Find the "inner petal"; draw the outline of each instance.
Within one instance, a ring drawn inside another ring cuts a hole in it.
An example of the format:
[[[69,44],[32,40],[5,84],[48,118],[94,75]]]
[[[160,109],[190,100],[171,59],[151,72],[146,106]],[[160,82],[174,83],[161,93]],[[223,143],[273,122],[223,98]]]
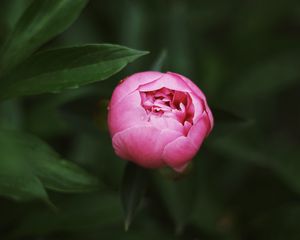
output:
[[[193,124],[194,108],[191,97],[187,92],[178,91],[170,89],[164,87],[157,90],[147,91],[140,91],[141,99],[141,105],[146,111],[148,117],[147,121],[155,123],[162,127],[168,127],[165,121],[157,121],[157,117],[165,119],[172,119],[179,123],[181,127],[182,131],[186,133],[192,124]],[[186,124],[187,121],[190,124]],[[156,123],[160,122],[160,124]]]

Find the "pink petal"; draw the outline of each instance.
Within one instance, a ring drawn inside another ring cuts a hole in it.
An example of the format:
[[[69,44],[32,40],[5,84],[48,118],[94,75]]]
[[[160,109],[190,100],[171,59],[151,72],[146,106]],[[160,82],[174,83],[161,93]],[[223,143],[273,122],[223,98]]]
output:
[[[148,71],[144,72],[136,73],[124,79],[115,89],[111,98],[110,104],[110,108],[111,107],[118,103],[125,97],[129,94],[136,90],[140,85],[146,84],[162,77],[163,73],[158,72],[154,71]]]
[[[196,95],[203,99],[207,99],[206,98],[204,94],[195,83],[194,84],[191,80],[180,74],[171,72],[167,72],[167,74],[171,74],[170,75],[178,77],[183,80]]]
[[[191,90],[184,80],[176,76],[168,74],[169,73],[164,73],[161,78],[158,79],[154,81],[146,83],[147,84],[140,85],[139,90],[143,92],[144,91],[154,91],[163,88],[167,88],[173,90],[185,92],[191,92]]]
[[[214,125],[214,119],[211,111],[207,104],[208,103],[204,103],[206,104],[206,105],[205,109],[206,108],[205,112],[206,112],[209,120],[210,126],[210,130],[209,131],[210,133]]]
[[[170,142],[179,137],[180,133],[174,131],[166,130],[161,131],[155,127],[149,126],[140,126],[127,129],[121,132],[115,134],[112,139],[113,144],[116,154],[122,158],[132,161],[144,167],[149,168],[158,168],[164,166],[165,164],[162,160],[162,155],[165,145]]]
[[[185,120],[183,127],[183,132],[186,137],[189,131],[192,126],[192,124],[190,122],[186,121]]]
[[[198,122],[191,127],[189,131],[187,136],[193,143],[193,144],[199,148],[201,145],[203,141],[207,136],[210,131],[210,126],[209,119],[205,111],[203,114],[203,115]]]
[[[205,105],[204,101],[206,101],[202,99],[194,93],[190,93],[190,95],[191,97],[194,110],[193,123],[196,123],[202,115],[205,109]]]
[[[130,94],[125,98],[117,104],[110,106],[108,113],[108,125],[110,132],[112,136],[117,132],[118,132],[130,127],[135,126],[138,124],[143,124],[143,122],[147,121],[148,118],[145,110],[141,105],[141,98],[139,92],[138,93],[137,91]]]
[[[198,150],[198,149],[189,138],[182,136],[167,145],[164,149],[163,154],[163,161],[169,166],[175,170],[175,171],[182,170],[183,167],[186,166],[189,161],[194,157]]]
[[[175,119],[171,117],[166,117],[152,116],[151,115],[150,120],[151,125],[159,129],[167,129],[179,132],[179,133],[183,134],[183,125]]]
[[[201,99],[202,99],[204,104],[204,108],[206,111],[208,115],[210,121],[211,127],[212,130],[214,123],[214,121],[213,116],[211,111],[207,103],[207,102],[206,98],[204,94],[195,83],[191,81],[191,80],[180,74],[171,72],[167,72],[167,74],[168,74],[179,77],[184,80],[193,92],[194,93]],[[195,99],[195,97],[193,97],[193,103],[196,102]],[[194,117],[195,120],[200,116],[196,116],[198,117]],[[197,110],[196,112],[198,112]]]
[[[183,124],[185,119],[186,115],[185,111],[180,111],[176,109],[172,111],[172,113],[175,119],[177,119],[177,121]]]
[[[185,103],[183,102],[187,103],[187,97],[186,93],[179,91],[175,91],[172,101],[172,104],[173,102],[174,106],[178,106],[181,103]]]

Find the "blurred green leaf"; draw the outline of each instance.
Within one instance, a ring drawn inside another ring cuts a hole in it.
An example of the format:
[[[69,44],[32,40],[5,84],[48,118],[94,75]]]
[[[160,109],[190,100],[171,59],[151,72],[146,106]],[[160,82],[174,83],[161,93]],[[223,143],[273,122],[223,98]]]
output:
[[[258,240],[263,240],[268,239],[277,240],[288,239],[295,240],[299,239],[300,235],[299,222],[298,220],[300,216],[300,206],[299,202],[289,202],[275,209],[271,212],[264,213],[260,215],[253,224],[255,226],[251,230],[256,233]]]
[[[168,10],[164,14],[165,19],[166,17],[167,25],[164,26],[167,27],[167,31],[163,29],[160,36],[164,37],[167,41],[168,51],[168,61],[171,65],[177,72],[186,73],[191,73],[193,66],[191,55],[192,48],[190,48],[191,42],[191,35],[189,32],[188,12],[189,12],[188,6],[188,2],[182,1],[176,1],[169,5]]]
[[[64,114],[68,111],[70,111],[68,104],[72,103],[75,101],[80,101],[85,108],[89,107],[94,109],[96,102],[86,102],[85,99],[88,99],[91,94],[96,94],[99,98],[99,91],[95,91],[94,87],[88,86],[90,87],[81,88],[71,91],[67,91],[61,94],[57,95],[50,94],[37,97],[39,101],[34,101],[32,105],[28,107],[25,117],[25,127],[27,131],[35,134],[44,138],[60,136],[70,133],[74,130],[78,129],[78,126],[72,127],[72,122],[69,121],[69,119],[64,118]],[[91,117],[91,114],[85,114],[81,117]],[[76,110],[79,108],[76,103]],[[91,124],[91,120],[89,119],[89,124]]]
[[[208,151],[202,148],[196,159],[193,160],[196,172],[196,179],[193,181],[197,183],[193,195],[194,199],[193,206],[190,216],[190,222],[195,226],[208,234],[216,235],[214,239],[230,239],[237,233],[235,227],[236,209],[233,208],[227,203],[232,199],[235,194],[237,189],[241,186],[249,165],[234,161],[228,161]]]
[[[23,13],[24,11],[28,6],[31,2],[33,0],[25,0],[21,1],[17,0],[2,0],[1,2],[0,15],[0,48],[2,47],[1,46],[12,29],[16,22]]]
[[[18,142],[8,133],[11,131],[0,131],[0,191],[0,195],[8,197],[18,201],[22,200],[25,201],[34,199],[38,199],[47,200],[48,196],[40,180],[36,176],[32,174],[30,166],[26,164],[23,160],[24,156],[21,150]]]
[[[211,137],[227,134],[231,133],[235,131],[236,131],[242,127],[246,127],[252,123],[252,121],[247,120],[241,116],[238,115],[230,111],[222,109],[223,108],[213,108],[215,107],[211,108],[214,118],[214,122],[215,122]]]
[[[125,232],[129,229],[132,219],[144,195],[146,187],[147,179],[147,173],[146,169],[144,169],[134,164],[135,163],[128,162],[126,166],[122,183],[121,196],[124,211],[125,215]]]
[[[232,82],[233,84],[229,86],[230,90],[226,91],[226,101],[230,101],[235,102],[242,103],[244,104],[249,102],[253,102],[254,99],[260,99],[263,97],[268,97],[273,94],[277,93],[290,86],[295,86],[299,79],[300,75],[299,64],[299,51],[296,50],[291,53],[284,53],[272,58],[265,61],[262,61],[255,65],[251,68],[243,75],[236,81]]]
[[[99,228],[104,227],[104,228],[114,224],[120,224],[122,220],[122,214],[118,195],[114,193],[109,193],[103,192],[103,193],[79,195],[74,195],[67,198],[58,199],[55,201],[58,209],[58,213],[52,212],[45,208],[37,207],[32,211],[29,211],[21,220],[14,231],[13,236],[15,237],[45,234],[60,232],[79,232],[96,229],[99,231]]]
[[[97,179],[90,175],[85,171],[69,161],[53,159],[50,159],[53,157],[49,157],[39,161],[33,157],[34,162],[33,163],[34,172],[39,178],[42,182],[45,187],[56,191],[67,192],[81,192],[92,191],[98,189],[99,185]],[[42,152],[41,155],[45,155]]]
[[[13,27],[29,5],[30,5],[33,0],[25,0],[21,1],[17,0],[4,0],[2,1],[1,2],[0,17],[0,21],[4,23],[7,27],[8,29],[12,29]]]
[[[162,178],[162,176],[158,175],[154,178],[157,188],[167,210],[172,220],[175,225],[175,234],[182,234],[184,231],[185,226],[186,226],[190,219],[190,215],[192,212],[192,208],[194,199],[195,183],[195,172],[193,172],[188,174],[188,176],[177,176],[175,175],[175,179],[173,179],[174,176],[170,175]],[[170,176],[172,179],[169,179]]]
[[[231,159],[235,159],[241,161],[246,161],[251,162],[260,166],[266,166],[267,162],[266,156],[262,153],[259,141],[255,141],[255,133],[250,137],[248,133],[249,129],[246,129],[246,131],[239,131],[232,134],[216,138],[210,139],[207,146],[213,151],[221,154],[225,157]]]
[[[48,196],[40,180],[29,172],[27,171],[23,171],[19,169],[8,169],[7,165],[0,164],[1,168],[0,179],[1,183],[0,184],[0,195],[10,198],[17,201],[26,201],[38,199],[45,201],[46,203],[50,203],[48,199]]]
[[[43,192],[44,199],[46,197],[44,187],[57,191],[68,192],[83,192],[97,189],[99,187],[97,179],[91,176],[86,172],[71,162],[62,160],[49,146],[37,138],[28,134],[16,131],[8,130],[1,130],[0,133],[1,149],[0,153],[2,160],[1,175],[1,185],[14,187],[11,192],[5,191],[1,192],[0,194],[7,196],[8,195],[18,200],[27,200],[28,197],[22,197],[22,193],[23,189],[27,189],[27,183],[29,188],[32,185],[41,192]],[[32,194],[32,199],[36,195],[34,191]],[[20,196],[14,193],[20,191]],[[19,184],[14,183],[15,181]],[[22,184],[21,186],[17,185]]]
[[[0,52],[0,68],[1,76],[28,57],[38,48],[52,38],[63,31],[76,19],[87,2],[87,0],[46,0],[42,1],[38,0],[34,0],[20,18],[11,33],[7,38]]]
[[[208,146],[212,150],[221,154],[225,157],[240,161],[246,161],[258,166],[272,170],[277,176],[289,185],[291,189],[300,194],[300,177],[299,173],[300,169],[300,164],[298,160],[300,155],[299,150],[291,144],[288,144],[283,141],[275,142],[271,139],[268,139],[260,133],[254,128],[242,130],[233,134],[212,139],[210,139]]]
[[[268,147],[268,152],[270,155],[270,167],[285,183],[289,185],[292,190],[300,194],[300,177],[299,173],[300,169],[300,152],[298,146],[292,146],[292,144],[288,145],[285,143],[280,144],[276,144]],[[279,150],[275,151],[274,152],[274,148]]]
[[[5,101],[0,103],[0,129],[19,129],[22,127],[23,123],[23,110],[20,101],[16,100],[12,100],[8,101]]]
[[[96,173],[104,184],[114,190],[119,191],[121,188],[122,183],[122,179],[124,175],[124,171],[127,161],[121,161],[116,155],[112,147],[111,138],[107,132],[101,132],[97,131],[91,132],[85,130],[78,133],[73,139],[73,144],[72,151],[69,158],[74,160],[77,164],[83,165],[92,172]]]
[[[117,45],[105,44],[95,44],[73,47],[63,48],[45,51],[34,55],[23,64],[7,79],[2,84],[0,92],[3,98],[7,98],[28,95],[39,94],[47,92],[59,92],[66,89],[72,89],[97,81],[103,80],[118,72],[128,64],[148,52],[139,51]]]
[[[212,111],[214,115],[215,120],[218,122],[232,122],[236,123],[246,121],[243,118],[229,111],[218,108],[212,108]]]
[[[167,57],[167,50],[165,49],[163,49],[160,53],[157,58],[154,62],[151,68],[154,71],[162,71],[164,65]]]
[[[155,239],[160,240],[174,240],[174,237],[168,233],[167,229],[162,225],[158,222],[154,221],[157,220],[148,216],[144,216],[143,218],[140,217],[136,227],[132,228],[129,232],[124,232],[124,229],[117,224],[109,226],[105,225],[103,227],[99,227],[93,231],[80,232],[76,232],[70,235],[66,240],[74,240],[91,239],[95,240],[99,239],[112,240],[120,239],[125,240],[151,240]]]

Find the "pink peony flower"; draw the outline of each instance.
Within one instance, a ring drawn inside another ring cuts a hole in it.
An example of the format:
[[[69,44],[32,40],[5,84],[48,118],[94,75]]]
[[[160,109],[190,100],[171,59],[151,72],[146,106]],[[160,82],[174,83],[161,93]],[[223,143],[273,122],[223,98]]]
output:
[[[152,71],[148,71],[134,74],[121,81],[114,91],[108,109],[108,125],[112,140],[113,147],[117,155],[124,159],[131,161],[146,168],[159,168],[164,166],[168,166],[179,172],[183,171],[189,162],[195,155],[199,149],[203,141],[209,134],[213,126],[213,116],[207,104],[205,96],[202,92],[192,81],[181,75],[171,72],[163,73]]]

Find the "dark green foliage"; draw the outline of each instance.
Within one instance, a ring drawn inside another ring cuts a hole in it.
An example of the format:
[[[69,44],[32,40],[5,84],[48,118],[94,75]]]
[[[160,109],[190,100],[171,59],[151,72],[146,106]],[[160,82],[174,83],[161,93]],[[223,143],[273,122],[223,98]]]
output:
[[[33,198],[47,198],[44,187],[57,191],[68,192],[79,192],[92,190],[99,188],[97,179],[91,176],[81,169],[72,163],[61,159],[48,145],[35,137],[18,131],[10,130],[0,130],[1,160],[1,183],[0,181],[1,189],[0,194],[6,196],[19,200],[25,200]]]
[[[147,185],[147,181],[148,175],[147,170],[140,167],[134,164],[129,162],[126,167],[124,171],[124,175],[122,181],[121,198],[123,206],[125,218],[125,231],[128,231],[130,225],[133,217],[144,195]]]
[[[118,72],[130,62],[147,53],[116,45],[102,44],[96,44],[94,45],[88,45],[50,50],[38,53],[34,55],[22,64],[19,65],[12,74],[4,80],[0,95],[4,98],[8,98],[29,95],[39,94],[47,92],[60,92],[66,89],[73,89],[96,81],[103,80]]]
[[[29,5],[18,20],[3,44],[0,56],[1,56],[0,67],[1,75],[3,75],[12,68],[26,58],[42,45],[64,30],[77,18],[81,11],[88,1],[86,0],[47,0],[43,1],[33,0]]]
[[[0,239],[91,240],[97,239],[148,240],[158,239],[245,240],[300,240],[300,110],[299,106],[300,78],[300,2],[296,0],[228,1],[217,0],[209,1],[113,0],[109,1],[83,0],[1,0],[0,5],[0,232]],[[114,154],[106,124],[106,108],[113,90],[120,80],[131,73],[150,69],[178,72],[192,79],[205,93],[215,118],[215,127],[186,172],[180,176],[168,169],[156,170],[145,170],[121,160]],[[152,53],[142,58],[147,52],[133,49],[148,50]]]

